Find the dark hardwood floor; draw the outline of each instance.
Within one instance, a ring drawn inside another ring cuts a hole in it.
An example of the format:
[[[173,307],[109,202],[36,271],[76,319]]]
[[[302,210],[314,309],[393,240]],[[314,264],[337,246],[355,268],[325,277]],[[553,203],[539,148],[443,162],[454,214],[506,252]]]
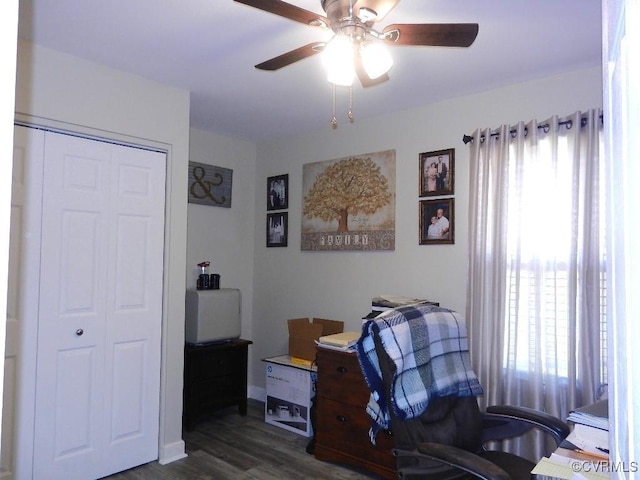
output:
[[[107,477],[108,480],[246,480],[250,479],[279,480],[323,479],[352,480],[368,480],[381,478],[368,472],[317,460],[305,450],[310,439],[264,422],[264,403],[254,400],[249,400],[247,417],[240,416],[236,408],[221,410],[198,424],[194,430],[184,435],[188,457],[163,466],[156,461]]]

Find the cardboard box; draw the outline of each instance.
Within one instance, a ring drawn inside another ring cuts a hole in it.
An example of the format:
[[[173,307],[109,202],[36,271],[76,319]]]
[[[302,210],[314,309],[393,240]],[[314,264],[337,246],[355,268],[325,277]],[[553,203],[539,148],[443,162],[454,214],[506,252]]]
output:
[[[265,422],[306,437],[312,437],[313,431],[310,416],[311,400],[315,394],[316,373],[313,369],[300,367],[292,365],[284,365],[276,357],[273,362],[266,358],[266,387]]]
[[[315,341],[321,336],[343,332],[344,322],[340,321],[318,318],[313,318],[311,322],[306,318],[288,319],[289,341],[289,356],[307,360],[314,360],[316,356],[316,346]]]

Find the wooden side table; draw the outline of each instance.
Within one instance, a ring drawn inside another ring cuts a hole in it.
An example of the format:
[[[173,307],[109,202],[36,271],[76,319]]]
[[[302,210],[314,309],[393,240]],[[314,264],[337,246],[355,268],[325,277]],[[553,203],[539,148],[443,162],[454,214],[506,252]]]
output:
[[[247,412],[247,368],[248,346],[254,342],[241,339],[206,345],[196,345],[186,344],[184,352],[184,391],[183,422],[186,430],[192,430],[200,417],[221,408],[237,405],[239,409],[239,413],[244,416]]]

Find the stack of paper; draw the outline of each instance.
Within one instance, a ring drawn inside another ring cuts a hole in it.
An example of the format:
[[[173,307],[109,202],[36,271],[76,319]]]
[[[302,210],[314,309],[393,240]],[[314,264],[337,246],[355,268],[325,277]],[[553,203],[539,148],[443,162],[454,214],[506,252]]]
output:
[[[605,400],[595,404],[582,407],[571,412],[568,420],[574,423],[573,429],[560,446],[587,456],[595,461],[608,461],[610,457],[609,454],[609,441],[608,402]]]
[[[601,460],[609,460],[609,448],[608,431],[581,424],[576,424],[573,430],[561,444],[562,447],[572,449]]]
[[[366,315],[364,319],[374,318],[384,312],[395,308],[424,303],[431,304],[435,306],[439,306],[438,302],[432,302],[428,300],[395,295],[379,295],[372,298],[372,303],[371,312]]]
[[[361,335],[359,332],[343,332],[335,334],[320,337],[316,343],[321,347],[342,350],[348,350],[353,349]]]
[[[600,401],[571,411],[567,419],[567,420],[578,424],[587,425],[598,429],[607,430],[609,429],[608,409],[608,400],[602,400]]]
[[[572,480],[577,479],[598,480],[609,479],[608,469],[605,463],[595,463],[587,461],[582,461],[556,453],[553,453],[548,457],[541,459],[531,473],[541,477],[548,477],[556,479],[561,479]]]
[[[567,419],[575,424],[573,430],[550,457],[544,458],[539,462],[531,473],[538,475],[561,479],[582,480],[603,480],[609,478],[609,439],[608,402],[604,400],[594,404],[579,408],[572,411]]]

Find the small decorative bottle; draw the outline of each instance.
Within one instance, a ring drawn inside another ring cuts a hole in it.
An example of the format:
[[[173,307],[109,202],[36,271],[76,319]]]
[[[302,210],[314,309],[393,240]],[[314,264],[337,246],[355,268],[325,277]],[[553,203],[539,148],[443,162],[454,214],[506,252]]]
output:
[[[205,261],[196,265],[200,268],[200,273],[197,280],[197,290],[203,290],[210,289],[210,278],[208,272],[208,270],[210,263],[209,261]]]

